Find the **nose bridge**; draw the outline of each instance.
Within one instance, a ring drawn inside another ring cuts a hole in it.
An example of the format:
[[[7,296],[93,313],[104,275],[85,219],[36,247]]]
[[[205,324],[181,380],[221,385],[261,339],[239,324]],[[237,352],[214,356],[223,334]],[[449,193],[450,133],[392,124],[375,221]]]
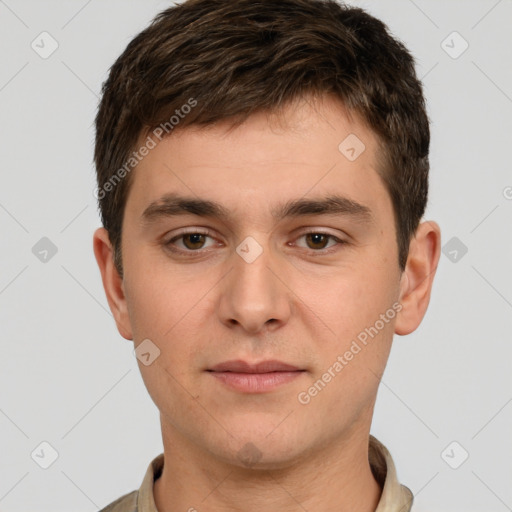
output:
[[[245,329],[254,332],[261,329],[272,320],[274,324],[287,321],[289,314],[289,307],[286,289],[276,276],[278,264],[277,259],[272,257],[272,251],[262,246],[251,237],[247,237],[237,248],[232,257],[233,267],[223,284],[219,311],[221,322],[239,325]]]

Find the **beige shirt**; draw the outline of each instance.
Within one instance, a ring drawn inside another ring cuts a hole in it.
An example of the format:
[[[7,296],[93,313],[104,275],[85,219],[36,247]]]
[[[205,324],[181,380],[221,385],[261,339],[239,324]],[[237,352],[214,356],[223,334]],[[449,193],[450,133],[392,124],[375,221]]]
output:
[[[382,491],[381,497],[375,512],[410,512],[413,501],[413,494],[409,489],[398,482],[395,467],[389,451],[374,437],[370,435],[369,450],[369,460],[372,471],[377,481],[381,485]],[[149,465],[141,486],[139,490],[126,494],[103,509],[99,512],[158,512],[155,504],[153,492],[153,483],[161,474],[164,462],[164,455],[160,454]]]

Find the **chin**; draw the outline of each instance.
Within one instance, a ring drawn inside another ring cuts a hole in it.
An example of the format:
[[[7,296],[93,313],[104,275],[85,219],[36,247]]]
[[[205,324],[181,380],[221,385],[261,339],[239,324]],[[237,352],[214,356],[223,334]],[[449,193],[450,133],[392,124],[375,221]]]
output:
[[[231,429],[230,432],[233,436],[224,448],[219,450],[223,442],[216,443],[211,448],[212,453],[223,459],[228,463],[243,468],[254,470],[265,470],[285,468],[291,466],[301,458],[305,440],[296,438],[289,430],[284,429],[279,433],[274,425],[262,430],[250,428],[239,430]]]

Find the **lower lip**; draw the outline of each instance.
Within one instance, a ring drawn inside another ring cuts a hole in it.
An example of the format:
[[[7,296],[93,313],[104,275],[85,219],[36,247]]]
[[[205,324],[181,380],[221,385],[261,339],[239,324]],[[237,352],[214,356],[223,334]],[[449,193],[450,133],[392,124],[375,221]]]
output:
[[[213,376],[232,388],[242,392],[251,393],[261,393],[270,391],[299,377],[304,372],[300,371],[282,371],[284,372],[254,373],[218,372],[210,372]]]

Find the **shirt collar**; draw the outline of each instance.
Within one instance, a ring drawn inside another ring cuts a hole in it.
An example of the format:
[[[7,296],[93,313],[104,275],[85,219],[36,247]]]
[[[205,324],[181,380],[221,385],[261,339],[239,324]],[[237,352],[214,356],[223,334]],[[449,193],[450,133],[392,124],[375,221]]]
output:
[[[369,447],[369,460],[372,471],[376,479],[381,486],[382,490],[381,497],[375,512],[410,512],[413,501],[413,493],[405,486],[400,484],[398,480],[395,466],[390,453],[385,446],[370,434]]]
[[[369,459],[371,468],[374,476],[382,489],[381,497],[375,512],[410,512],[413,501],[413,494],[408,488],[400,484],[398,480],[394,463],[390,453],[383,444],[379,442],[376,438],[370,435],[369,444]],[[138,493],[137,502],[137,512],[158,512],[154,500],[153,487],[154,481],[160,477],[163,468],[164,460],[163,452],[150,463]]]

